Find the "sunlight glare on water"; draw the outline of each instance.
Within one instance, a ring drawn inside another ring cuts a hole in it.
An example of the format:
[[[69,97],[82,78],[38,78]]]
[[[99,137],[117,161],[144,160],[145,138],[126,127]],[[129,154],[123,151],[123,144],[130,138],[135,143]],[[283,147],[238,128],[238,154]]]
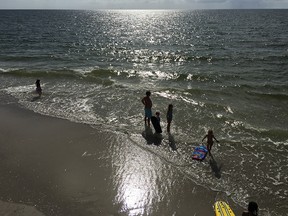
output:
[[[259,204],[272,216],[287,215],[287,206],[285,200],[287,196],[287,112],[288,100],[287,55],[284,51],[287,43],[286,10],[228,10],[188,11],[108,10],[101,11],[1,11],[0,29],[4,30],[0,36],[0,67],[1,91],[15,98],[22,106],[35,112],[72,121],[91,125],[98,130],[106,130],[127,135],[128,139],[120,140],[121,146],[113,146],[113,186],[116,192],[116,202],[125,213],[137,215],[153,215],[151,203],[159,209],[159,197],[167,196],[167,190],[163,189],[160,179],[173,182],[173,176],[167,169],[159,167],[158,159],[168,162],[197,183],[213,190],[225,192],[239,205],[245,206],[250,198],[259,200]],[[153,112],[160,111],[164,137],[162,144],[156,147],[143,138],[143,105],[141,101],[148,89],[152,92]],[[220,175],[211,174],[211,167],[206,163],[201,167],[190,158],[192,148],[200,144],[203,137],[211,127],[220,142],[213,145],[215,164],[223,165]],[[166,134],[166,118],[167,106],[173,104],[172,136]],[[34,81],[41,78],[43,93],[41,99],[34,100],[35,94]],[[174,140],[177,147],[177,155],[170,155],[170,137]],[[133,139],[133,144],[129,144],[129,138]],[[26,20],[19,26],[19,20]],[[142,148],[142,153],[136,150]]]
[[[117,150],[113,149],[115,173],[113,181],[114,181],[114,186],[117,190],[116,202],[122,204],[122,211],[130,215],[149,215],[150,210],[149,205],[152,208],[153,203],[157,203],[161,199],[160,196],[162,192],[161,187],[157,182],[158,182],[162,175],[162,171],[163,167],[159,166],[159,165],[153,156],[147,152],[139,150],[138,146],[137,148],[133,147],[129,143],[118,147]]]

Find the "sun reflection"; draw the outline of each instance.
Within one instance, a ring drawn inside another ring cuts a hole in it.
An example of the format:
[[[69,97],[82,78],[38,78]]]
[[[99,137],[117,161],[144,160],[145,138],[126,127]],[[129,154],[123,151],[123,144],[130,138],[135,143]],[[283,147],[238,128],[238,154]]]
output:
[[[159,190],[159,184],[157,184],[160,174],[158,169],[160,169],[155,161],[152,156],[148,152],[139,150],[139,147],[132,147],[122,146],[120,151],[119,148],[114,154],[118,160],[115,160],[115,167],[114,184],[117,191],[116,202],[122,205],[121,212],[124,212],[128,215],[147,215],[151,214],[152,204],[160,201]],[[157,172],[154,170],[158,170]]]
[[[154,195],[157,194],[157,188],[155,189],[155,181],[150,181],[156,176],[146,172],[145,167],[144,169],[140,169],[144,163],[140,164],[136,164],[132,166],[126,166],[124,165],[122,174],[118,180],[121,180],[120,184],[118,188],[118,200],[123,204],[122,209],[123,212],[127,212],[130,215],[142,215],[149,209],[149,205],[151,204],[153,199],[155,199]]]
[[[122,198],[124,203],[123,205],[123,209],[121,210],[125,211],[129,210],[130,215],[139,215],[144,214],[143,202],[142,200],[144,196],[145,198],[145,190],[138,187],[132,184],[129,184],[132,182],[127,182],[123,185],[122,192]]]
[[[163,40],[167,40],[172,36],[167,34],[166,29],[169,29],[174,23],[174,17],[180,16],[176,11],[162,10],[114,10],[112,11],[106,11],[109,15],[109,20],[106,20],[110,25],[117,26],[117,31],[115,31],[115,28],[108,30],[108,28],[106,34],[111,36],[110,37],[116,36],[121,37],[117,39],[119,40],[124,35],[128,42],[133,41],[146,42],[152,44],[160,44]]]

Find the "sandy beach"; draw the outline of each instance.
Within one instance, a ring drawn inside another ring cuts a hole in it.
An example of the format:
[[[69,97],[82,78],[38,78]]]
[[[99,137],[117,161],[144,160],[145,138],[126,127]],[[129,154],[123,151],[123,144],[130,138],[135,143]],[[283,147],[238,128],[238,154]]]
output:
[[[1,120],[0,129],[0,156],[1,160],[0,167],[1,172],[0,179],[0,215],[60,215],[86,215],[187,215],[214,215],[212,206],[215,200],[222,196],[220,193],[212,191],[197,185],[168,163],[136,145],[125,141],[125,137],[116,133],[100,131],[87,125],[74,123],[64,120],[37,114],[19,107],[15,104],[0,105],[0,116]],[[235,204],[226,197],[227,200],[237,215],[240,215],[243,209]],[[172,176],[173,181],[166,181],[167,175]]]
[[[219,200],[227,201],[236,214],[240,216],[251,200],[257,202],[260,216],[287,216],[288,208],[288,123],[288,83],[287,38],[288,9],[265,8],[265,10],[220,10],[198,10],[186,8],[182,10],[132,10],[120,9],[123,2],[117,1],[120,10],[77,10],[37,7],[32,10],[21,0],[26,9],[10,9],[0,10],[0,125],[0,215],[31,215],[35,214],[59,216],[121,215],[158,216],[166,215],[181,216],[205,216],[214,215],[213,204]],[[154,127],[144,127],[144,105],[140,102],[149,89],[151,93],[152,115],[160,114],[161,135],[157,134]],[[207,145],[207,139],[203,139],[211,128],[218,142],[213,142],[212,156],[208,155],[203,162],[192,160],[192,153],[197,146]],[[167,114],[169,104],[173,105],[171,132],[167,132]],[[42,90],[41,98],[36,91],[40,84]]]

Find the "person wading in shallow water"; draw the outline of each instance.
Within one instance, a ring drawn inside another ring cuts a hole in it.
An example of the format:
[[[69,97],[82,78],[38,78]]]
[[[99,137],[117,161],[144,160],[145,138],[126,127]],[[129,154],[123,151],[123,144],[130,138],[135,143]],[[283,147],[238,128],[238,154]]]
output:
[[[208,131],[208,134],[204,136],[203,140],[202,138],[202,143],[206,137],[207,139],[207,148],[210,156],[211,156],[211,152],[212,146],[214,142],[213,139],[217,141],[215,142],[219,142],[215,137],[213,134],[213,132],[211,129]]]
[[[149,92],[148,90],[146,93],[146,96],[141,100],[144,106],[145,115],[144,120],[146,126],[148,122],[148,126],[150,126],[150,122],[152,115],[152,102],[150,98],[151,94],[150,90]]]
[[[40,84],[40,80],[38,78],[35,83],[36,87],[36,91],[39,95],[40,98],[42,94],[42,89]]]
[[[174,105],[170,104],[169,103],[166,117],[167,119],[167,132],[170,133],[170,128],[173,116],[173,106]]]
[[[160,125],[160,120],[161,120],[160,116],[160,112],[157,111],[155,114],[155,116],[157,119]]]

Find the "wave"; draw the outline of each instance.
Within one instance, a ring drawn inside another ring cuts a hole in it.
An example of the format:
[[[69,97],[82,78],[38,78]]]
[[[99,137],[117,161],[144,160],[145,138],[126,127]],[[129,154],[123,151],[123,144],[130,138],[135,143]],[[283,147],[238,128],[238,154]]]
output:
[[[264,56],[260,55],[259,57],[253,58],[253,61],[257,61],[261,64],[264,64],[271,65],[274,69],[275,65],[281,66],[285,66],[287,65],[287,61],[288,55],[284,54],[285,55],[280,55],[274,54],[276,55],[270,55]],[[274,70],[276,70],[275,68]],[[280,68],[279,69],[280,71]]]
[[[86,76],[92,78],[105,78],[117,76],[117,72],[111,69],[95,69],[91,71],[92,72],[85,73]]]
[[[38,56],[11,56],[7,55],[9,56],[1,56],[1,60],[4,61],[9,61],[7,62],[14,61],[20,61],[22,62],[36,60],[41,60],[46,59],[47,61],[47,58],[45,58]]]
[[[113,58],[113,61],[121,61],[137,63],[173,63],[194,62],[198,62],[196,63],[202,62],[208,63],[222,61],[228,61],[232,60],[232,57],[226,55],[224,56],[214,55],[211,49],[211,53],[201,54],[198,50],[192,51],[187,49],[174,51],[157,50],[149,49],[143,49],[135,50],[128,48],[123,49],[112,47],[105,51]]]
[[[163,80],[167,81],[172,80],[177,82],[180,81],[190,81],[207,82],[212,81],[216,78],[214,76],[203,74],[187,74],[174,72],[152,71],[139,70],[127,69],[126,70],[120,69],[109,69],[94,67],[89,68],[63,69],[54,69],[50,70],[21,68],[1,69],[0,67],[0,74],[7,76],[10,76],[26,78],[56,78],[77,79],[81,79],[90,82],[97,82],[100,80],[112,80],[117,78],[120,79],[134,79],[132,78],[141,79],[144,77],[148,77],[155,80]]]
[[[66,69],[48,71],[50,70],[39,70],[21,69],[7,69],[5,70],[0,71],[0,73],[8,76],[23,77],[49,77],[53,78],[57,77],[61,78],[77,77],[79,76],[74,70]]]
[[[93,81],[97,82],[106,80],[107,81],[109,80],[109,78],[117,76],[117,74],[115,71],[106,69],[94,69],[91,71],[86,72],[85,70],[74,69],[70,69],[48,70],[36,70],[24,69],[20,69],[16,68],[18,69],[0,69],[0,74],[7,76],[11,76],[25,78],[49,78],[53,79],[57,78],[70,79],[83,79],[89,81]],[[111,81],[110,84],[114,83],[110,80]],[[105,82],[107,85],[109,82]]]
[[[53,54],[49,55],[45,54],[38,55],[33,54],[29,55],[14,55],[0,56],[0,60],[6,62],[41,62],[58,61],[65,61],[65,56],[62,57],[58,55],[58,56]],[[52,64],[54,63],[50,63],[48,64]]]
[[[284,100],[282,101],[287,100],[288,102],[288,94],[282,93],[269,93],[254,91],[247,91],[248,94],[255,96],[260,97],[264,99],[269,99],[280,100]]]
[[[177,77],[177,81],[198,81],[202,82],[207,81],[212,81],[213,79],[213,77],[203,74],[181,74]]]
[[[273,128],[275,129],[265,130],[264,130],[260,132],[263,137],[269,137],[276,140],[282,140],[280,141],[287,140],[288,140],[288,133],[287,129],[285,130],[286,129],[277,128]]]

